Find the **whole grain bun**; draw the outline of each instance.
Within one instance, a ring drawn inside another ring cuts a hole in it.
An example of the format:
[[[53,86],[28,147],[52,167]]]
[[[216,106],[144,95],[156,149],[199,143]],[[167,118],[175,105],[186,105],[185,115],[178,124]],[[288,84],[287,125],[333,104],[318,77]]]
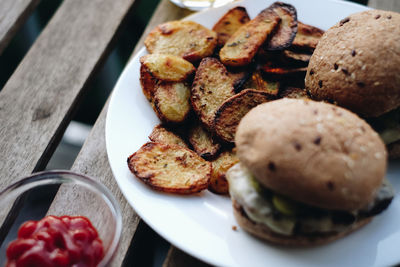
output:
[[[347,229],[341,232],[337,233],[332,233],[313,235],[297,235],[287,236],[276,233],[269,229],[266,225],[254,222],[247,216],[245,212],[237,202],[233,200],[233,213],[236,220],[241,228],[259,238],[266,240],[275,244],[289,246],[313,246],[325,244],[333,241],[343,237],[358,229],[366,224],[371,221],[372,217],[363,219],[357,222],[352,225]]]
[[[310,60],[305,80],[305,85],[313,99],[332,101],[365,117],[376,117],[400,106],[400,14],[395,12],[376,10],[370,10],[354,14],[342,20],[325,32],[318,44]]]
[[[366,206],[373,199],[383,180],[387,165],[387,154],[385,146],[377,134],[366,122],[350,111],[330,104],[308,100],[290,99],[286,98],[258,105],[243,117],[238,127],[235,140],[239,159],[251,172],[261,184],[274,191],[295,200],[322,208],[337,210],[356,210]]]

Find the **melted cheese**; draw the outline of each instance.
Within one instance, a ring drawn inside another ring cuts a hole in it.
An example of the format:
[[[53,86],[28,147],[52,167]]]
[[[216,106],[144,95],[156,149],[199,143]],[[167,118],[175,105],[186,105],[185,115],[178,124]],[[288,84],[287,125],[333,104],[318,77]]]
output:
[[[305,234],[310,233],[339,232],[351,227],[351,224],[347,225],[334,223],[332,219],[332,215],[328,212],[326,215],[318,217],[311,217],[313,216],[303,217],[286,215],[278,211],[271,201],[257,190],[258,184],[248,170],[239,163],[230,168],[227,173],[227,177],[229,184],[229,188],[230,196],[240,204],[249,218],[255,222],[267,225],[274,232],[284,235],[292,235],[296,223],[298,223],[300,233]],[[278,218],[272,214],[279,212]]]
[[[243,208],[250,219],[258,223],[266,224],[271,230],[284,235],[291,235],[295,225],[295,221],[288,217],[277,220],[276,221],[272,215],[273,209],[273,205],[257,191],[252,180],[254,179],[248,170],[239,163],[230,168],[227,174],[227,178],[229,183],[229,192],[232,198],[236,200]]]

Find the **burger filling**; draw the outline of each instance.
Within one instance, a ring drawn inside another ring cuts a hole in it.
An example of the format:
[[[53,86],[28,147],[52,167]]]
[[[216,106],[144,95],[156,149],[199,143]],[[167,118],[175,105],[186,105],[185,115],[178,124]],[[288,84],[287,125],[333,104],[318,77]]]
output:
[[[374,200],[364,209],[351,212],[326,210],[301,203],[275,193],[270,190],[265,188],[258,183],[247,169],[238,163],[229,170],[227,176],[229,184],[229,191],[231,196],[237,203],[241,205],[247,216],[254,222],[264,224],[270,229],[276,233],[288,236],[298,234],[331,233],[335,233],[343,231],[350,227],[356,222],[361,219],[375,215],[383,211],[389,205],[393,198],[394,192],[390,184],[386,181],[383,183]]]
[[[377,131],[384,142],[387,145],[394,143],[400,140],[400,108],[397,109],[384,114],[376,118],[369,118],[368,121],[373,128]]]

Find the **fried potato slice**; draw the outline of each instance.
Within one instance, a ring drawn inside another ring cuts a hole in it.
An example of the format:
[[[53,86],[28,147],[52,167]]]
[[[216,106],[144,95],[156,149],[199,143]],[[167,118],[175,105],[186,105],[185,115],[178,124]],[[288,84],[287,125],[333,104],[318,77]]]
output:
[[[128,166],[131,172],[137,177],[152,188],[160,191],[179,194],[191,194],[199,192],[207,188],[209,183],[211,171],[211,164],[200,157],[194,152],[178,145],[157,143],[153,142],[148,142],[142,146],[139,150],[128,157]]]
[[[293,41],[291,49],[305,51],[311,53],[313,52],[317,45],[324,32],[324,31],[316,27],[302,23],[303,22],[298,22],[298,28],[296,36]]]
[[[274,66],[272,62],[268,62],[261,66],[261,70],[269,77],[274,79],[283,80],[289,78],[296,78],[303,77],[304,79],[307,69],[307,67],[295,68],[289,68],[277,66]]]
[[[143,93],[148,100],[149,102],[153,104],[153,101],[155,89],[157,83],[157,79],[154,77],[152,75],[145,66],[141,65],[140,72],[140,82],[142,89]]]
[[[299,67],[307,67],[310,59],[311,58],[311,54],[306,53],[296,52],[289,50],[283,50],[282,53],[281,61],[286,65],[292,67],[290,68]]]
[[[228,75],[231,77],[233,86],[235,90],[235,92],[239,92],[243,87],[243,86],[249,78],[251,73],[251,70],[254,68],[250,68],[247,66],[248,67],[234,68],[227,68],[228,72]]]
[[[154,97],[154,102],[156,114],[157,114],[161,121],[168,123],[183,123],[189,114],[191,109],[190,100],[190,86],[185,83],[181,82],[159,82],[156,86]]]
[[[241,92],[233,96],[225,101],[218,109],[216,113],[214,121],[213,128],[216,134],[222,139],[228,142],[234,142],[235,135],[237,126],[244,115],[254,107],[262,103],[267,102],[273,99],[271,95],[265,92],[260,91],[252,89],[246,89]]]
[[[192,146],[194,151],[200,156],[208,160],[213,158],[220,152],[221,146],[215,139],[210,132],[203,127],[200,123],[194,123],[190,129],[188,137],[189,142]]]
[[[216,111],[224,101],[235,94],[232,80],[223,64],[218,59],[212,58],[204,58],[201,62],[196,72],[193,84],[191,90],[191,102],[194,110],[203,124],[209,129],[211,129],[215,114]]]
[[[149,53],[166,54],[172,54],[183,58],[191,62],[196,62],[205,57],[212,55],[217,43],[217,35],[216,33],[193,21],[171,21],[159,25],[149,33],[144,42],[145,45]]]
[[[172,55],[160,54],[149,54],[141,57],[140,60],[141,64],[146,67],[148,71],[152,74],[152,76],[160,80],[167,81],[175,82],[179,82],[187,80],[196,70],[194,66],[188,61],[180,57]]]
[[[153,130],[149,136],[149,139],[154,142],[179,145],[187,148],[187,145],[183,139],[179,136],[162,125],[160,124],[153,128]]]
[[[250,63],[260,47],[267,39],[267,38],[279,24],[281,18],[272,9],[268,8],[262,11],[252,20],[237,30],[228,40],[219,53],[222,63],[229,66],[244,66],[250,64]]]
[[[257,90],[266,92],[272,96],[277,96],[279,91],[280,86],[280,82],[265,79],[260,71],[261,70],[256,70],[251,76],[251,77],[245,85],[246,88],[252,88]]]
[[[290,98],[302,99],[306,98],[308,99],[310,98],[307,92],[304,88],[292,87],[287,87],[281,92],[280,93],[280,97],[283,98],[285,97]]]
[[[244,7],[239,6],[231,9],[223,16],[220,19],[213,27],[212,30],[216,32],[218,36],[218,46],[222,47],[231,36],[235,32],[242,26],[247,23],[250,19],[248,13]]]
[[[280,23],[272,36],[267,42],[267,50],[282,50],[290,46],[296,35],[297,31],[297,14],[296,10],[292,5],[280,2],[276,2],[270,6],[273,11],[278,14],[281,20]]]
[[[228,182],[226,178],[226,173],[230,167],[234,165],[239,162],[239,160],[234,150],[230,151],[225,151],[220,154],[216,159],[211,162],[212,166],[212,170],[211,177],[208,189],[213,192],[219,194],[229,194],[229,186]]]

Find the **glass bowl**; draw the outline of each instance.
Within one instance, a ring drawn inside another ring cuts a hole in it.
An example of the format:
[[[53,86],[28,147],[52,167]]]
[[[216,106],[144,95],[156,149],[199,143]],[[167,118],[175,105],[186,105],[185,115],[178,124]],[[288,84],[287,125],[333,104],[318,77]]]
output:
[[[197,11],[208,8],[213,8],[222,6],[234,1],[236,0],[169,0],[173,3],[178,6],[182,8],[186,8],[190,10]]]
[[[121,235],[122,225],[122,221],[121,212],[118,203],[110,191],[103,185],[93,179],[86,176],[68,171],[47,171],[34,174],[17,182],[0,192],[0,226],[0,265],[4,267],[6,260],[5,251],[9,243],[17,238],[17,232],[22,223],[29,220],[39,220],[47,215],[64,216],[62,215],[75,216],[83,216],[88,218],[96,229],[102,241],[104,252],[104,257],[98,266],[106,266],[110,264],[117,249]]]

